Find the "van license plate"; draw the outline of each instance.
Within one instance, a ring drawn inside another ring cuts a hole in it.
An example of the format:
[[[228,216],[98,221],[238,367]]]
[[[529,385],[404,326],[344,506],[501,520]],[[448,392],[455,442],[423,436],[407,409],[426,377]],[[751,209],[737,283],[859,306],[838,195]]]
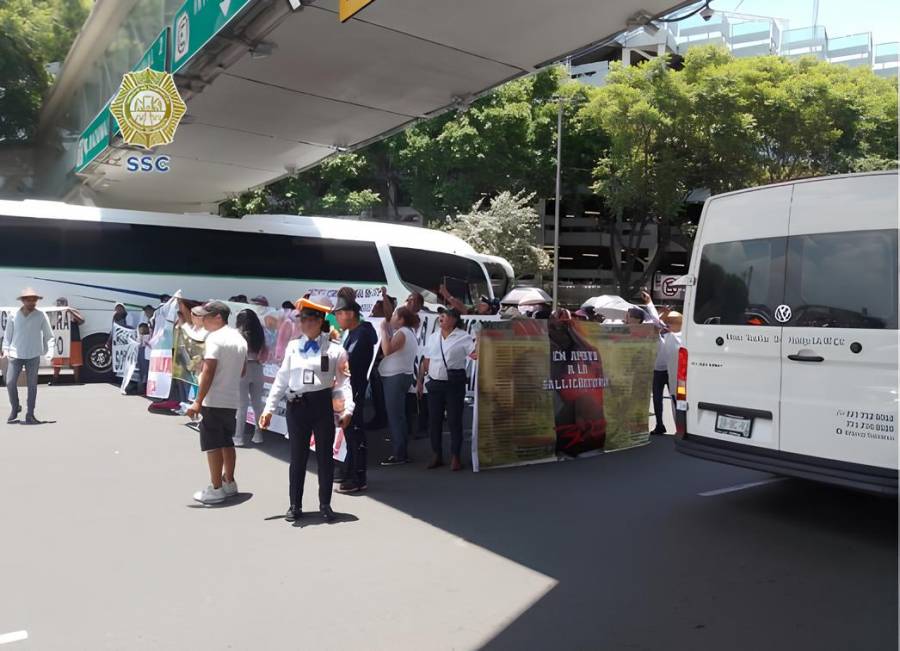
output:
[[[749,438],[752,425],[752,419],[748,418],[718,414],[716,422],[716,432],[739,436],[745,438]]]

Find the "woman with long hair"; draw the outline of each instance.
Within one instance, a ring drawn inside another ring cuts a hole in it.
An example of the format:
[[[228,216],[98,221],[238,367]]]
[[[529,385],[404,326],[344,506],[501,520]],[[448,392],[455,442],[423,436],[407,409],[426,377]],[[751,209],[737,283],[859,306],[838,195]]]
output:
[[[252,405],[254,416],[254,422],[258,421],[264,405],[262,398],[263,384],[263,370],[262,365],[266,360],[265,334],[261,323],[255,312],[251,309],[244,309],[237,314],[235,324],[236,328],[247,342],[247,349],[246,370],[240,381],[240,400],[236,418],[237,419],[234,444],[240,446],[244,445],[244,439],[247,422],[247,407]],[[257,422],[251,442],[260,444],[265,441]]]
[[[382,465],[387,466],[407,463],[407,444],[408,426],[406,412],[406,398],[414,379],[413,374],[418,345],[415,333],[420,318],[404,305],[393,312],[390,322],[386,318],[381,325],[381,348],[384,356],[379,365],[379,372],[382,379],[386,411],[391,433],[392,455],[382,461]]]

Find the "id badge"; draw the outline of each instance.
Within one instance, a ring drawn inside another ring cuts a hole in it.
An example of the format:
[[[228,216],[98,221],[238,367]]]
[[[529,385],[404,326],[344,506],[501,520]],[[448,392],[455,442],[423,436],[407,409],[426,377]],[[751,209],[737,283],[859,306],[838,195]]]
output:
[[[309,369],[303,369],[302,379],[303,385],[311,385],[315,384],[315,375],[313,371]]]

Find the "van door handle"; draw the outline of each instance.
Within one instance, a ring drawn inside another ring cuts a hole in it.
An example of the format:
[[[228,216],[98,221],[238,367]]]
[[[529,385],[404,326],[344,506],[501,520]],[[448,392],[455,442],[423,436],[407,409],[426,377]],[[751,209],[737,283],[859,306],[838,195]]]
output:
[[[795,361],[802,362],[823,362],[825,357],[814,355],[808,355],[792,354],[788,355],[788,359]]]

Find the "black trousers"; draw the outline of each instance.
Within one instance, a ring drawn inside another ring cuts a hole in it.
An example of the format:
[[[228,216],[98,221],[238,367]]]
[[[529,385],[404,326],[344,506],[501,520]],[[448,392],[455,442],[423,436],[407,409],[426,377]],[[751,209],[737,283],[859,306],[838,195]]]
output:
[[[363,382],[353,387],[355,407],[350,426],[345,430],[345,434],[347,445],[347,455],[345,461],[345,481],[355,481],[361,486],[367,484],[367,439],[364,424],[364,411],[367,382]]]
[[[438,458],[443,459],[442,433],[445,410],[451,437],[451,456],[460,456],[463,436],[463,414],[466,386],[465,382],[456,382],[432,380],[428,381],[427,387],[429,428],[432,450]]]
[[[297,399],[288,402],[286,415],[290,444],[289,491],[291,506],[301,508],[305,476],[309,454],[310,435],[315,434],[320,506],[330,505],[334,473],[333,450],[335,430],[331,388],[306,394]]]
[[[662,371],[654,370],[653,376],[652,395],[653,405],[656,424],[655,431],[660,432],[665,431],[663,416],[663,403],[664,399],[663,392],[668,384],[668,371]]]

